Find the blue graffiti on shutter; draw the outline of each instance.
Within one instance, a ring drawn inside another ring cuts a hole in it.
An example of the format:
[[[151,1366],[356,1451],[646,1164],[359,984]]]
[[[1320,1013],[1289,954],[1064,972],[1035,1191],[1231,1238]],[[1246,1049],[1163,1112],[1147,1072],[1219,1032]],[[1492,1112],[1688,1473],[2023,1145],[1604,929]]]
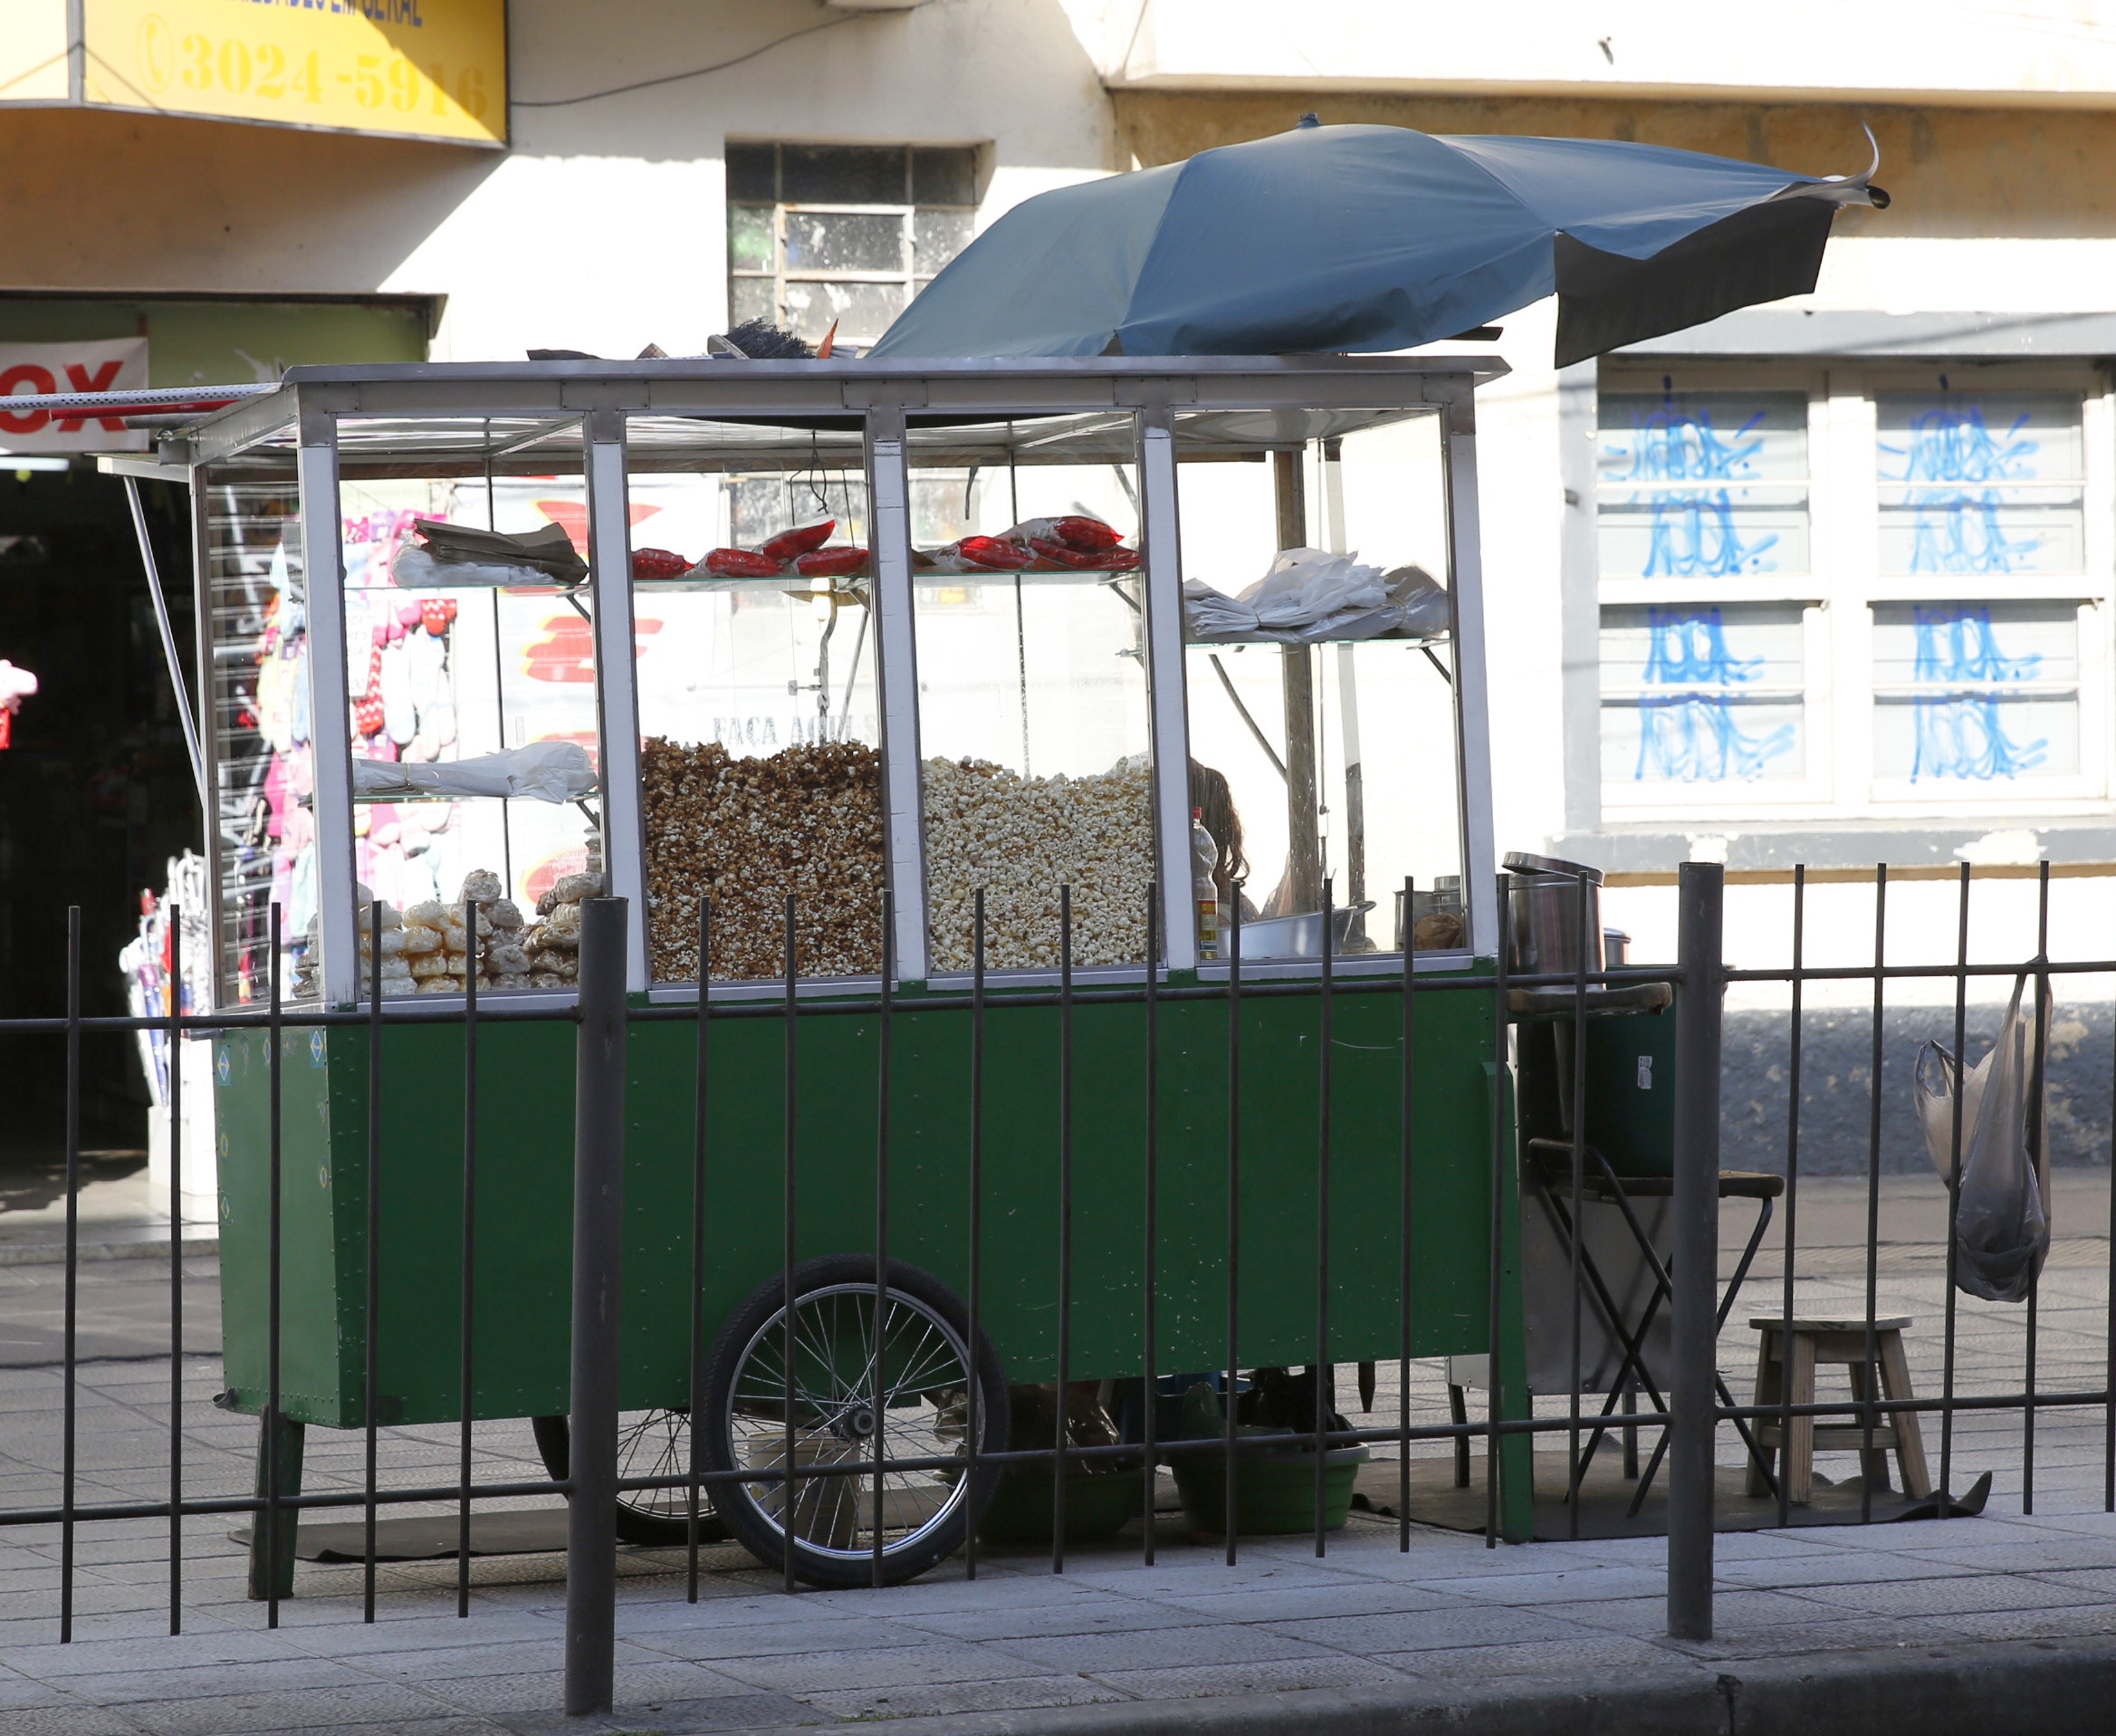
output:
[[[1884,464],[1881,480],[1906,483],[1991,484],[2035,480],[2039,442],[2022,434],[2029,419],[2024,412],[1998,436],[1987,428],[1981,406],[1972,405],[1924,411],[1911,419],[1907,446],[1881,443],[1881,450],[1901,460],[1901,474],[1890,475]],[[2009,537],[2000,519],[2006,502],[1996,486],[1909,489],[1905,501],[1914,513],[1911,572],[1981,573],[2021,571],[2042,542],[2038,537]]]
[[[1612,446],[1612,456],[1630,458],[1629,470],[1608,479],[1609,484],[1738,480],[1749,473],[1750,461],[1763,444],[1760,410],[1726,436],[1714,427],[1709,410],[1680,408],[1671,397],[1662,408],[1641,419],[1634,412],[1631,446]],[[1726,576],[1743,571],[1774,571],[1776,563],[1761,558],[1780,541],[1775,532],[1744,542],[1734,523],[1730,490],[1648,489],[1644,493],[1653,513],[1648,559],[1642,576]]]
[[[2047,755],[2047,737],[2024,743],[2012,740],[2003,725],[2000,699],[1991,694],[1960,693],[1914,700],[1915,743],[1910,778],[2012,778],[2040,765]],[[1914,649],[1913,681],[1920,685],[2020,683],[2035,680],[2042,660],[2039,653],[2008,658],[2000,650],[1987,607],[1919,607],[1913,612]]]
[[[1720,610],[1650,610],[1648,653],[1642,677],[1643,685],[1689,690],[1641,695],[1635,702],[1640,716],[1640,753],[1633,778],[1690,782],[1757,779],[1770,761],[1792,750],[1795,726],[1788,723],[1756,735],[1740,729],[1729,693],[1757,681],[1765,661],[1762,657],[1738,658],[1729,650]]]

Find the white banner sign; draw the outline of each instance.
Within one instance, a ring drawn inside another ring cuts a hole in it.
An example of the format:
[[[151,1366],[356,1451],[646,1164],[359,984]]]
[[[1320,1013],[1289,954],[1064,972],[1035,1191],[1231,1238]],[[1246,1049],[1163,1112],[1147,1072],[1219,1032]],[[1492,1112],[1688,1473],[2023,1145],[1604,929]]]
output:
[[[62,393],[138,390],[148,385],[148,339],[142,338],[48,343],[0,343],[0,454],[142,451],[149,446],[146,431],[128,429],[120,418],[88,415],[56,415],[42,409],[9,411],[5,401],[9,398]]]

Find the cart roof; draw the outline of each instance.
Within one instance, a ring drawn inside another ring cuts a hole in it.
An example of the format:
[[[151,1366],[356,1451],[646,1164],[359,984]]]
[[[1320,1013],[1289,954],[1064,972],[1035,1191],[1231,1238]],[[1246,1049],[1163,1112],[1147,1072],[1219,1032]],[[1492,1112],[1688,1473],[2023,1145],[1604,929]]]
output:
[[[1133,454],[1136,409],[1163,404],[1174,411],[1186,456],[1243,457],[1463,405],[1476,387],[1508,371],[1492,356],[1059,358],[1027,361],[734,361],[713,359],[305,367],[290,369],[278,387],[206,415],[184,413],[164,421],[156,458],[107,458],[106,468],[171,477],[204,463],[280,470],[291,465],[304,420],[317,413],[335,419],[340,466],[346,475],[547,475],[579,468],[585,418],[598,411],[624,414],[629,465],[639,470],[752,472],[792,467],[858,467],[870,408],[904,413],[906,442],[920,465],[1114,462]]]

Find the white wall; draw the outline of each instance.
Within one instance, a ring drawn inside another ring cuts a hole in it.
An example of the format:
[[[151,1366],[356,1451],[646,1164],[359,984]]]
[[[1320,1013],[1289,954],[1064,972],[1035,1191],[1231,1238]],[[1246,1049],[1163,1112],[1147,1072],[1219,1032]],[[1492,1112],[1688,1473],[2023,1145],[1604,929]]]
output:
[[[840,13],[804,0],[732,0],[677,7],[646,0],[608,0],[590,8],[553,0],[518,0],[513,8],[514,147],[504,160],[413,245],[378,288],[445,292],[451,299],[435,359],[460,360],[516,357],[528,346],[566,347],[627,358],[653,340],[673,353],[695,352],[726,323],[723,152],[727,138],[840,142],[990,143],[992,164],[980,225],[1030,194],[1115,168],[1114,130],[1096,71],[1058,0],[934,0],[909,13]],[[720,72],[563,107],[528,106],[717,63],[819,24],[827,26]]]
[[[1527,0],[1469,9],[1401,0],[1325,0],[1301,7],[1295,30],[1280,0],[1109,0],[1102,11],[1101,52],[1114,84],[1136,88],[1244,89],[1290,87],[1443,91],[1521,91],[1611,95],[1767,91],[1827,97],[2102,103],[2116,89],[2116,8],[2103,0],[2076,0],[2062,8],[1973,0],[1783,0],[1769,8],[1700,7],[1686,0]]]

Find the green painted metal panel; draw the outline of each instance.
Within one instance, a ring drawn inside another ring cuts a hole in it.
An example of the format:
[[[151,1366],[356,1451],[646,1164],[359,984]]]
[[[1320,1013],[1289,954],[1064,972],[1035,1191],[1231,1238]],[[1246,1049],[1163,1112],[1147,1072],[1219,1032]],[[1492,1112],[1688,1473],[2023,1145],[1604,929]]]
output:
[[[480,1027],[473,1410],[482,1417],[559,1412],[567,1403],[574,1028],[556,1021]],[[348,1427],[362,1423],[368,1203],[368,1032],[285,1033],[281,1089],[282,1405],[299,1420]],[[382,1035],[378,1420],[434,1422],[460,1415],[464,1040],[461,1026],[394,1025]],[[1317,1357],[1319,996],[1245,997],[1242,1011],[1240,1364],[1307,1364]],[[1059,1319],[1060,1013],[996,995],[987,1016],[981,1284],[982,1319],[1013,1381],[1054,1378]],[[1491,1020],[1486,994],[1437,992],[1417,1000],[1411,1355],[1479,1350],[1487,1342]],[[1135,1002],[1074,1008],[1071,1377],[1127,1376],[1144,1368],[1145,1010]],[[1156,1366],[1163,1374],[1222,1366],[1228,1351],[1228,1013],[1225,1001],[1180,1001],[1161,1006]],[[1329,1358],[1346,1362],[1399,1356],[1402,993],[1341,992],[1333,1003]],[[675,1019],[636,1022],[631,1029],[624,1276],[625,1405],[680,1405],[688,1390],[696,1021]],[[787,1223],[787,1021],[746,1015],[711,1021],[704,1300],[708,1333],[781,1266]],[[971,1013],[905,997],[894,1017],[887,1232],[889,1251],[967,1293],[970,1275]],[[878,1015],[803,1009],[792,1028],[795,1256],[872,1250],[876,1242]],[[229,1383],[240,1409],[260,1410],[267,1376],[271,1157],[267,1036],[248,1030],[219,1038],[224,1301]]]

